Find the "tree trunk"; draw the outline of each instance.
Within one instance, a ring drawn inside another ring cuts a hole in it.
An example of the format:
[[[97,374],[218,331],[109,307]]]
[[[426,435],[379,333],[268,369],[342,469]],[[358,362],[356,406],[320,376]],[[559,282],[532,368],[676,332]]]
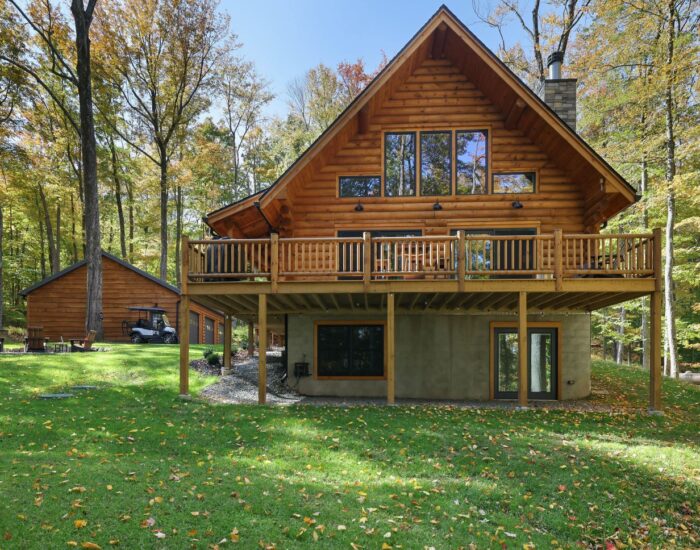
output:
[[[674,114],[673,109],[674,96],[673,81],[673,71],[676,13],[675,0],[668,0],[669,15],[667,41],[665,106],[666,130],[666,195],[667,217],[665,231],[665,253],[664,286],[666,334],[669,364],[668,371],[669,376],[676,377],[678,373],[677,361],[676,324],[674,302],[674,280],[673,276],[674,256],[675,197],[673,181],[676,173],[675,156]]]
[[[72,260],[75,264],[78,260],[78,249],[76,233],[75,210],[75,205],[74,196],[72,192],[70,196],[71,216],[71,229],[72,251]]]
[[[622,364],[624,348],[624,344],[623,342],[625,330],[626,309],[625,309],[624,305],[620,307],[620,313],[617,334],[618,332],[619,338],[616,343],[615,350],[615,361],[618,365]]]
[[[56,272],[60,271],[61,267],[60,263],[61,241],[61,211],[60,204],[57,204],[56,209],[56,222],[55,245],[55,264]]]
[[[650,364],[649,360],[650,344],[649,334],[648,311],[649,298],[645,295],[641,300],[641,328],[640,328],[642,343],[641,350],[642,354],[641,361],[643,368],[649,369]],[[648,187],[648,167],[647,156],[645,152],[642,162],[642,170],[640,184],[640,192],[642,196],[642,217],[643,227],[646,231],[649,227],[648,212],[646,198]]]
[[[127,258],[125,224],[121,192],[121,181],[119,176],[116,149],[113,139],[110,136],[109,143],[111,154],[112,174],[114,185],[114,190],[118,216],[121,257],[126,260]]]
[[[181,247],[181,238],[183,222],[183,206],[182,187],[178,184],[176,188],[176,235],[175,258],[176,286],[180,289],[181,285],[181,271],[180,267],[181,259],[181,255],[180,251]]]
[[[46,276],[46,264],[45,245],[46,243],[44,233],[44,227],[43,222],[40,215],[39,217],[39,225],[40,247],[40,260],[41,276],[43,280]],[[38,195],[35,199],[37,210],[39,210],[39,200]]]
[[[134,262],[134,207],[133,188],[131,182],[127,179],[126,183],[126,187],[128,200],[128,213],[129,235],[129,262],[132,263]]]
[[[3,322],[4,310],[4,304],[3,265],[3,208],[0,204],[0,330],[3,330],[4,326]]]
[[[102,260],[100,225],[95,131],[94,125],[91,78],[89,29],[96,0],[90,0],[85,8],[82,0],[71,0],[71,10],[75,24],[75,39],[77,58],[77,72],[80,118],[81,146],[84,191],[85,195],[85,221],[87,273],[87,296],[86,331],[95,330],[98,339],[103,339],[102,312]]]
[[[163,281],[167,281],[168,236],[168,220],[167,216],[168,206],[168,186],[167,177],[168,165],[167,154],[165,147],[161,147],[160,156],[160,239],[161,243],[160,270],[159,276]]]
[[[58,267],[58,263],[56,259],[56,249],[57,249],[54,237],[53,228],[50,217],[50,214],[46,197],[42,186],[39,182],[37,185],[42,211],[48,244],[48,249],[49,263],[51,274],[55,274],[59,271]]]

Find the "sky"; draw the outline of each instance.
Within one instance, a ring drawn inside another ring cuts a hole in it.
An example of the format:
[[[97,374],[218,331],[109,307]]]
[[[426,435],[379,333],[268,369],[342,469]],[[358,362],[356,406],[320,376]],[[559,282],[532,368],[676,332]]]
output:
[[[254,62],[259,73],[269,81],[276,98],[267,111],[268,115],[284,115],[286,111],[286,89],[291,81],[319,63],[335,68],[339,62],[365,59],[367,71],[373,71],[381,60],[383,50],[390,60],[435,12],[444,1],[437,0],[221,0],[220,9],[230,17],[232,30],[243,44],[240,54],[250,61]],[[473,10],[472,0],[458,0],[444,2],[486,45],[495,51],[498,45],[497,33],[479,20]],[[481,5],[487,8],[489,0],[480,0]]]

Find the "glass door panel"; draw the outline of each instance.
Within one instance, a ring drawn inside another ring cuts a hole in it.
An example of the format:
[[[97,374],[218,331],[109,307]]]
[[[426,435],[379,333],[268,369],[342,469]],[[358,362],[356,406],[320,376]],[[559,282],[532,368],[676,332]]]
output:
[[[532,399],[556,399],[557,347],[557,328],[530,328],[528,332],[529,341],[528,374],[528,397]],[[517,399],[519,379],[519,358],[517,329],[511,328],[495,328],[494,333],[494,369],[495,381],[494,396],[498,399]]]

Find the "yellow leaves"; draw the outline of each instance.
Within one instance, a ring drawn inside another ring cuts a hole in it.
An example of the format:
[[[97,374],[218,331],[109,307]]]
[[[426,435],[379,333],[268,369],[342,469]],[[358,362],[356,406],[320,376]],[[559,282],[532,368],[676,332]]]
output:
[[[81,548],[88,550],[101,550],[100,546],[94,543],[90,542],[85,542],[81,543]]]
[[[70,489],[69,488],[69,493],[84,493],[86,490],[86,488],[82,486],[77,486]]]
[[[391,550],[393,547],[387,543],[385,542],[383,542],[381,548],[383,550]]]
[[[78,519],[74,521],[74,524],[75,528],[80,529],[81,529],[87,526],[87,520],[83,519]]]
[[[113,486],[111,484],[109,484],[105,486],[108,491],[112,491],[113,490]]]
[[[237,543],[239,542],[240,538],[239,532],[237,528],[233,528],[229,536],[229,538],[232,542]]]

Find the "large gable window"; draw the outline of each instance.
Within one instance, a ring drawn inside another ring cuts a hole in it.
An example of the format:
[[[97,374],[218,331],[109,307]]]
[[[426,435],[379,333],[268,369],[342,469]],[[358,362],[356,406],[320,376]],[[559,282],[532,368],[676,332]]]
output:
[[[427,196],[451,194],[452,154],[452,133],[448,131],[436,131],[434,132],[421,132],[420,137],[420,148],[421,170],[420,174],[421,188],[421,195]]]
[[[487,131],[482,130],[478,131],[456,131],[456,193],[462,195],[479,194],[486,193],[487,171]]]
[[[335,324],[326,324],[320,323],[316,325],[316,376],[320,378],[384,378],[384,323],[371,322],[361,323]]]
[[[535,193],[536,176],[534,172],[520,172],[518,173],[495,173],[493,177],[493,193],[502,193],[500,194],[511,193],[515,194],[522,193]]]
[[[339,176],[339,197],[376,197],[380,196],[381,190],[381,180],[380,176]]]
[[[397,196],[412,196],[416,194],[416,134],[412,132],[404,132],[400,133],[385,133],[385,195],[390,197]]]

